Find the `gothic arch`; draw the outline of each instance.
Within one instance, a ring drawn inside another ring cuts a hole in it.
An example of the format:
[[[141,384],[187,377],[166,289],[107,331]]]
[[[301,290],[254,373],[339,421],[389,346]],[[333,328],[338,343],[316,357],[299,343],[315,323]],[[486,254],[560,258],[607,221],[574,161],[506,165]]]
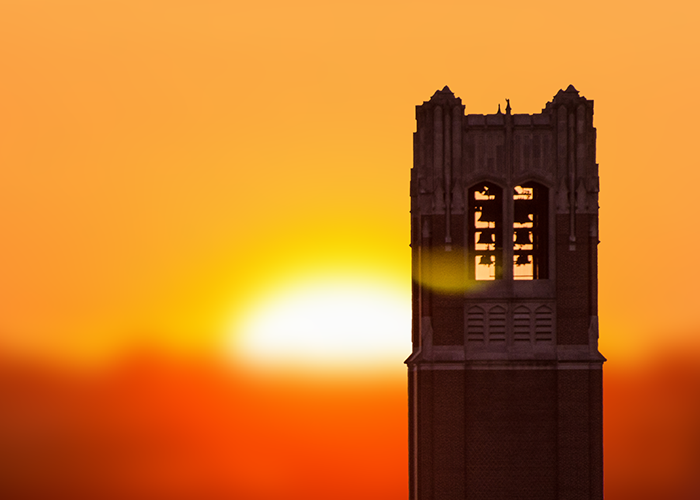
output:
[[[519,280],[548,279],[549,275],[549,225],[550,203],[549,188],[545,185],[530,180],[513,186],[512,202],[513,206],[512,211],[513,217],[512,221],[513,275],[514,279]]]
[[[531,309],[523,305],[521,305],[514,308],[513,313],[513,341],[517,343],[522,342],[530,342],[532,330],[532,314]]]
[[[506,337],[506,311],[504,307],[496,305],[491,307],[488,313],[488,334],[487,338],[489,343],[505,343]]]
[[[466,202],[467,208],[467,275],[469,279],[482,280],[490,280],[501,279],[503,275],[504,215],[504,190],[501,185],[490,182],[480,182],[471,185],[468,189]]]

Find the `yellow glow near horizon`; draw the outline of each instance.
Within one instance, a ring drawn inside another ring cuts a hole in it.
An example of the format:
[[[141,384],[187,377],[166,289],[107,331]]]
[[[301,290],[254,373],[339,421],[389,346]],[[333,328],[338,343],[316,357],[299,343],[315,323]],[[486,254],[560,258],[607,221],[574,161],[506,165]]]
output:
[[[347,276],[334,276],[314,279],[284,287],[261,301],[246,314],[231,338],[231,347],[235,356],[245,364],[264,369],[293,367],[303,369],[357,367],[380,367],[389,363],[400,363],[410,352],[410,292],[388,281]]]

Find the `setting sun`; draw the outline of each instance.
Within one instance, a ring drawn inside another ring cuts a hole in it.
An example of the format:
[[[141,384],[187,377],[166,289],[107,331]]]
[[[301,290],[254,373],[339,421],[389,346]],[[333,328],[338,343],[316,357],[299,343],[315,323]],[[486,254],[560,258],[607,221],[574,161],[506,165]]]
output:
[[[410,348],[410,297],[405,289],[391,283],[377,280],[339,276],[316,279],[284,287],[260,301],[244,318],[232,336],[232,348],[236,357],[240,357],[244,363],[266,368],[295,366],[299,368],[340,367],[351,365],[357,367],[379,366],[383,363],[393,363],[406,356]]]

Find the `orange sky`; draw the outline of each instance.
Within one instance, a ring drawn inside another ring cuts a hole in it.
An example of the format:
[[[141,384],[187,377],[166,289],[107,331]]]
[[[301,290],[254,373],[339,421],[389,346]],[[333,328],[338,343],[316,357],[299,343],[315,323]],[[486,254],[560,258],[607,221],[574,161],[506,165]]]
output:
[[[594,103],[601,182],[600,308],[602,352],[617,366],[648,357],[660,346],[697,344],[700,320],[697,314],[700,232],[691,227],[699,214],[696,192],[700,179],[694,90],[700,88],[698,19],[700,7],[688,1],[650,2],[479,2],[353,1],[249,2],[162,0],[3,0],[0,13],[0,351],[101,362],[134,347],[183,354],[216,350],[226,336],[237,336],[238,320],[274,292],[310,275],[365,275],[407,291],[410,284],[408,194],[415,107],[447,83],[471,113],[491,113],[509,97],[514,113],[537,113],[558,90],[572,84]]]
[[[415,106],[447,83],[466,104],[467,112],[490,113],[508,96],[515,112],[538,112],[557,90],[573,83],[586,97],[594,99],[601,181],[600,295],[604,345],[619,352],[614,340],[653,337],[660,328],[673,338],[697,331],[700,321],[695,313],[700,267],[692,263],[700,232],[684,229],[698,212],[694,194],[700,175],[694,143],[698,132],[692,91],[698,87],[696,21],[699,8],[690,2],[651,3],[455,2],[438,5],[415,2],[295,2],[251,3],[211,1],[22,1],[4,1],[0,7],[0,57],[4,75],[0,82],[0,234],[0,274],[1,332],[13,341],[46,344],[50,337],[75,337],[77,345],[96,350],[135,336],[177,337],[184,343],[193,332],[214,332],[242,310],[252,288],[263,294],[282,275],[316,267],[384,269],[386,279],[408,284],[408,183]]]

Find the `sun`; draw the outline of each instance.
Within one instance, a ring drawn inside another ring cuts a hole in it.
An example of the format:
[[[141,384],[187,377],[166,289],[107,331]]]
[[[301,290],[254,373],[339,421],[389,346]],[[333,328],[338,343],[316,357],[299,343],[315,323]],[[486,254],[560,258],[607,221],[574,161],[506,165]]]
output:
[[[410,351],[410,290],[387,280],[346,276],[338,276],[313,279],[281,287],[268,295],[242,317],[231,336],[231,349],[236,358],[246,364],[261,368],[340,369],[350,367],[379,367],[389,364],[400,364]]]

